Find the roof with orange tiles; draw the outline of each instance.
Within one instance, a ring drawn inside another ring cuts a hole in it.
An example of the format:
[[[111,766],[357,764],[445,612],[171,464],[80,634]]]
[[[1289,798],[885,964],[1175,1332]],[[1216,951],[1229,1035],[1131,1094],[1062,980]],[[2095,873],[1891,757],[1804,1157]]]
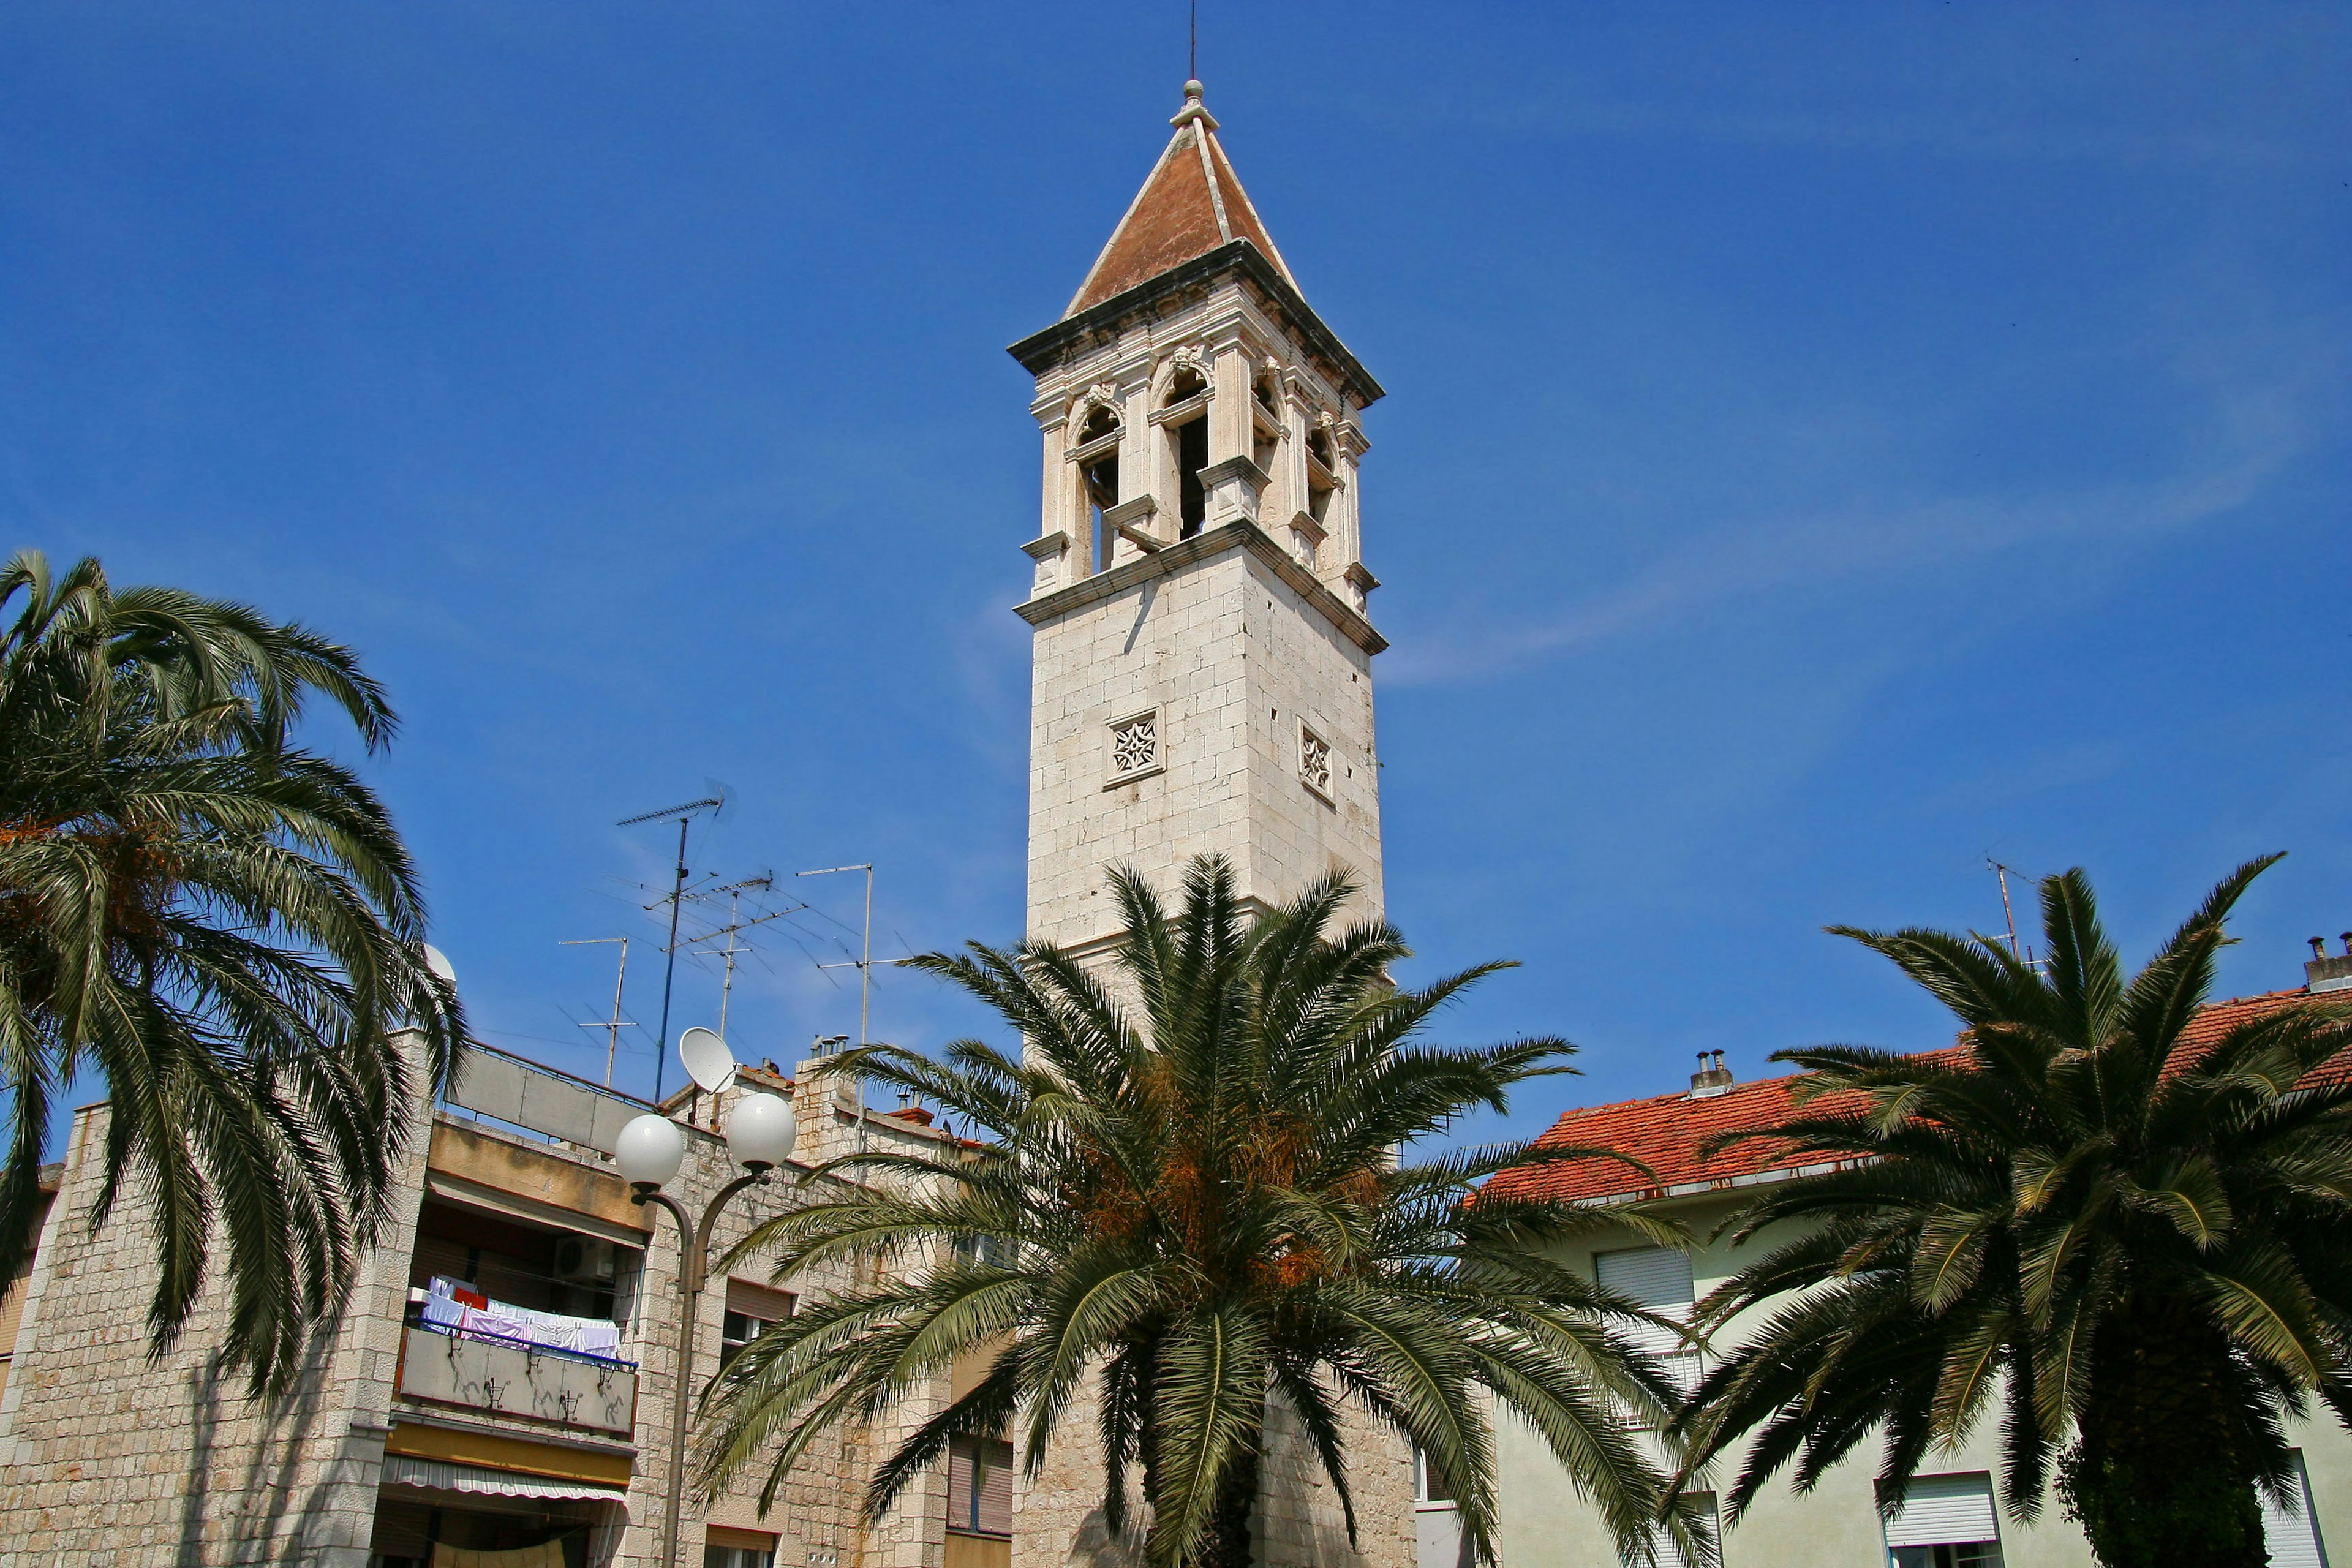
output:
[[[1215,133],[1218,123],[1202,104],[1201,84],[1189,81],[1184,106],[1172,119],[1176,131],[1160,160],[1084,279],[1065,313],[1065,320],[1234,240],[1247,240],[1296,291],[1297,284],[1241,184]]]
[[[1703,1159],[1699,1150],[1716,1135],[1777,1122],[1795,1109],[1791,1092],[1803,1075],[1794,1074],[1738,1085],[1709,1096],[1685,1092],[1570,1110],[1536,1142],[1538,1149],[1578,1146],[1612,1149],[1641,1161],[1654,1173],[1650,1177],[1616,1161],[1592,1157],[1501,1173],[1489,1180],[1485,1191],[1519,1198],[1600,1202],[1675,1196],[1748,1186],[1831,1168],[1818,1154],[1799,1155],[1779,1141],[1759,1139],[1739,1142]],[[2183,1030],[2182,1047],[2189,1052],[2208,1048],[2236,1026],[2303,1001],[2312,994],[2302,987],[2208,1005]],[[2352,1074],[2352,1053],[2329,1062],[2314,1077]],[[1810,1110],[1833,1110],[1843,1095],[1811,1102]],[[1940,1051],[1967,1051],[1966,1038]]]

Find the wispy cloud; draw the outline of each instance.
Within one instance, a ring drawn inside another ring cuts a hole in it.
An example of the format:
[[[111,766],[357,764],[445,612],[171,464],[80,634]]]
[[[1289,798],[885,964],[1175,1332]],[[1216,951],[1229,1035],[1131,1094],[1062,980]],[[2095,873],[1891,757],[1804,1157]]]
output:
[[[1438,626],[1402,641],[1382,674],[1390,684],[1438,685],[1499,677],[1554,657],[1633,637],[1668,631],[1719,606],[1771,595],[1812,597],[2000,556],[2072,543],[2142,544],[2215,522],[2237,511],[2312,446],[2311,424],[2293,399],[2252,395],[2227,400],[2214,457],[2172,475],[2145,483],[2116,483],[2033,494],[1896,498],[1882,503],[1854,502],[1832,510],[1748,518],[1698,532],[1614,584],[1547,618]]]

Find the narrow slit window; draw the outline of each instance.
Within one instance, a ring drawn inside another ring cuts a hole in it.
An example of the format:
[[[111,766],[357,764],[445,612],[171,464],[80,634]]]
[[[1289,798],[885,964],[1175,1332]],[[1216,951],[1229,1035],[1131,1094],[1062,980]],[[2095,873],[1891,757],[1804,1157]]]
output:
[[[1331,496],[1336,489],[1336,461],[1328,432],[1319,427],[1309,433],[1307,445],[1309,455],[1307,510],[1318,523],[1328,523]]]
[[[1081,470],[1084,491],[1087,506],[1089,533],[1095,549],[1095,570],[1106,570],[1112,563],[1116,530],[1108,522],[1106,513],[1118,502],[1118,460],[1115,450],[1085,465]]]
[[[1114,561],[1115,530],[1107,523],[1105,514],[1119,501],[1119,469],[1118,439],[1123,428],[1117,412],[1108,405],[1097,403],[1081,422],[1074,449],[1079,471],[1080,493],[1087,520],[1087,544],[1092,552],[1093,571],[1105,570]]]
[[[1197,417],[1179,426],[1172,433],[1179,482],[1180,537],[1189,538],[1200,533],[1205,520],[1205,492],[1200,472],[1208,466],[1208,425],[1205,417]]]
[[[1270,474],[1274,469],[1281,424],[1276,383],[1272,374],[1258,378],[1252,388],[1255,407],[1253,422],[1253,459],[1261,469]]]

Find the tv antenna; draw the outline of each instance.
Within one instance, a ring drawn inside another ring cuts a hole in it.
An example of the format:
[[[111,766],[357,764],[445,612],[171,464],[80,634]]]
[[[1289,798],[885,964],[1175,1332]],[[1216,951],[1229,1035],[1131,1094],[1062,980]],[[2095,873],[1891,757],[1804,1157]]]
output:
[[[621,819],[615,826],[625,826],[676,816],[680,830],[673,889],[667,900],[670,906],[669,934],[666,950],[665,983],[656,1059],[656,1071],[653,1103],[659,1105],[667,1048],[667,1025],[674,984],[677,934],[683,892],[689,874],[685,858],[691,818],[706,809],[716,815],[727,805],[723,793]]]
[[[724,937],[727,944],[723,947],[701,950],[722,957],[725,965],[717,1033],[723,1041],[726,1037],[731,983],[739,953],[757,952],[757,948],[737,942],[737,934],[809,908],[804,902],[761,913],[747,921],[740,917],[740,899],[744,892],[772,891],[774,874],[771,872],[686,895],[687,899],[698,900],[727,894],[730,903],[728,924],[688,940],[687,947]]]
[[[2007,939],[2014,959],[2021,959],[2028,969],[2039,972],[2045,966],[2033,958],[2032,947],[2028,946],[2021,950],[2007,879],[2011,874],[2025,878],[2026,874],[1998,861],[1988,852],[1985,863],[1996,872],[2000,883],[2007,930]]]
[[[588,1021],[577,1026],[585,1028],[605,1028],[608,1032],[608,1053],[604,1082],[607,1089],[611,1089],[617,1049],[618,1030],[625,1026],[635,1027],[640,1026],[622,1018],[623,992],[630,938],[624,936],[613,938],[564,940],[559,942],[559,945],[596,945],[619,943],[620,952],[611,1021],[605,1025]]]
[[[852,967],[858,969],[861,984],[859,1024],[857,1039],[860,1048],[869,1043],[871,971],[871,923],[875,865],[869,862],[802,871],[795,874],[801,878],[863,871],[866,879],[861,956],[852,964],[818,964],[820,970]],[[864,1076],[858,1075],[856,1081],[856,1120],[861,1151],[866,1142]]]

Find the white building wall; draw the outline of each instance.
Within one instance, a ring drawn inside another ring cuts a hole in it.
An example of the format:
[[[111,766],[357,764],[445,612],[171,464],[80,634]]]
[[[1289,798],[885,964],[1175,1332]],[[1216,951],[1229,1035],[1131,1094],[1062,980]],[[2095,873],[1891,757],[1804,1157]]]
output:
[[[1888,1560],[1876,1508],[1874,1480],[1882,1452],[1874,1434],[1802,1497],[1793,1491],[1785,1468],[1723,1539],[1725,1568],[1884,1568]],[[1617,1563],[1617,1554],[1595,1511],[1581,1500],[1532,1427],[1507,1416],[1498,1424],[1497,1476],[1503,1568],[1601,1568]],[[2352,1553],[2352,1438],[2331,1420],[2293,1424],[2290,1439],[2303,1448],[2325,1542],[2336,1562]],[[1999,1521],[2005,1568],[2096,1568],[2087,1543],[2053,1496],[2035,1522],[2022,1524],[2003,1510]],[[2000,1413],[1997,1407],[1957,1452],[1930,1454],[1920,1474],[1984,1472],[2000,1483]],[[1692,1248],[1695,1290],[1700,1299],[1730,1278],[1755,1249],[1735,1250],[1725,1241],[1711,1241]],[[1722,1197],[1696,1198],[1676,1213],[1699,1237],[1707,1237],[1734,1205]],[[1631,1235],[1563,1249],[1557,1256],[1591,1277],[1593,1252],[1645,1244]],[[1739,1471],[1737,1455],[1716,1468],[1716,1485],[1726,1494]],[[1732,1321],[1721,1337],[1735,1343],[1753,1314]]]

